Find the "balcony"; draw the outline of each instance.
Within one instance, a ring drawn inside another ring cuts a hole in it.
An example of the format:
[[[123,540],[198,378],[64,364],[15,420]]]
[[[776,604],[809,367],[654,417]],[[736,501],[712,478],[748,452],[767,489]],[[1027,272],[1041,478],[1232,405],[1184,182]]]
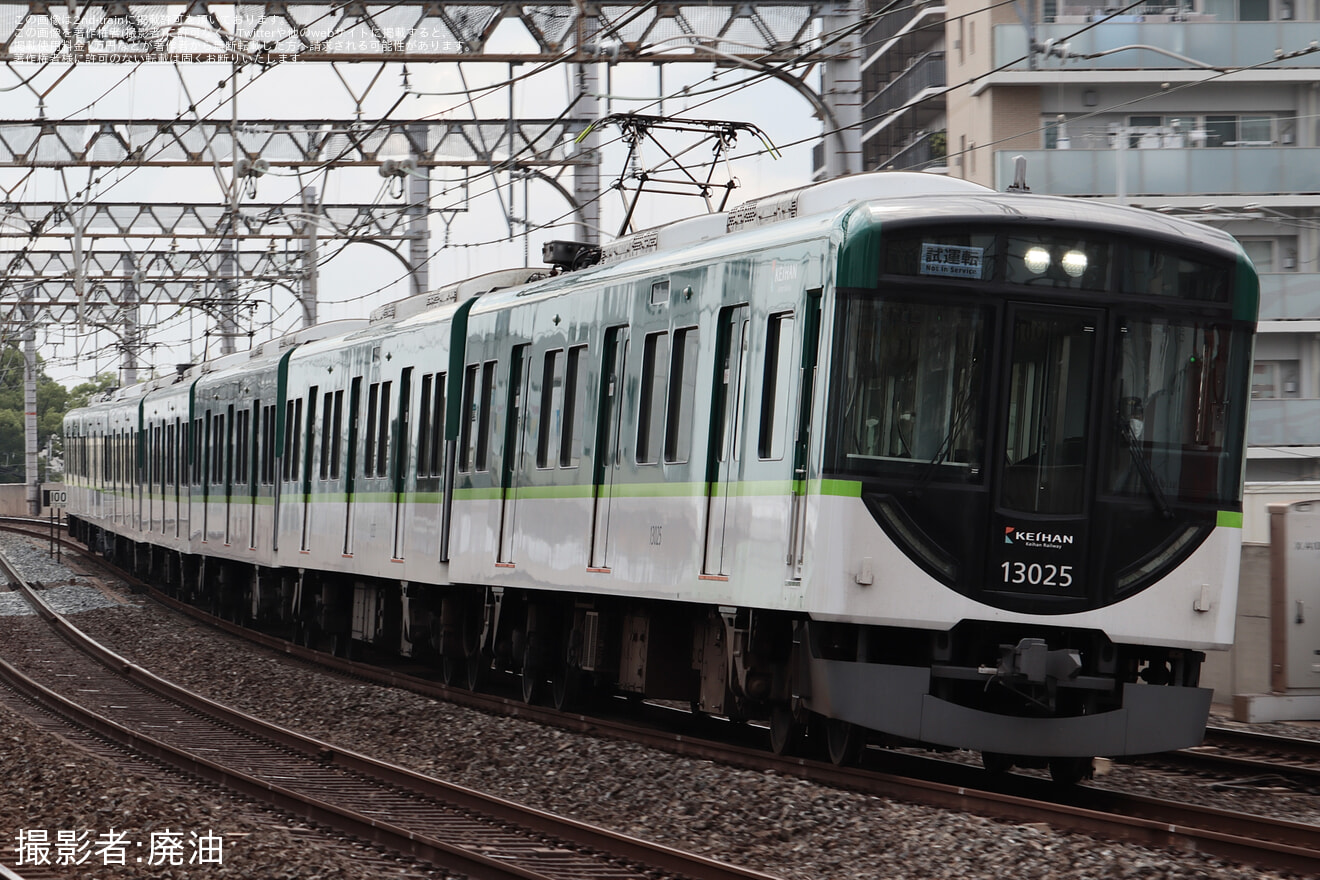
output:
[[[887,85],[877,94],[865,103],[862,116],[866,126],[872,126],[882,121],[899,109],[915,102],[929,91],[942,97],[947,80],[944,51],[934,51],[923,56]]]
[[[1320,399],[1300,398],[1256,398],[1249,403],[1247,443],[1252,446],[1320,446]]]
[[[863,43],[865,55],[868,59],[873,56],[891,40],[902,33],[909,32],[924,34],[927,47],[943,37],[943,28],[932,28],[916,31],[912,26],[921,19],[929,17],[943,18],[945,8],[943,2],[930,2],[930,0],[910,0],[890,10],[881,16],[864,34]]]
[[[1127,49],[1099,57],[1037,60],[1043,78],[1060,69],[1090,71],[1108,70],[1237,68],[1259,65],[1274,57],[1276,48],[1288,53],[1307,49],[1316,29],[1293,22],[1194,21],[1156,22],[1147,21],[1107,21],[1079,34],[1085,24],[1038,24],[1036,41],[1067,42],[1072,56],[1088,55],[1140,44],[1149,48]],[[1022,25],[996,25],[994,66],[1009,64],[1008,70],[1029,70],[1027,36]],[[1294,57],[1279,66],[1290,68],[1320,68],[1320,52]]]
[[[946,132],[942,130],[937,132],[928,132],[921,135],[895,153],[883,163],[883,167],[890,170],[922,169],[932,165],[943,165],[947,160],[946,139]]]
[[[1320,274],[1310,273],[1272,273],[1260,275],[1260,320],[1297,319],[1320,319]]]
[[[1191,148],[999,151],[995,153],[995,189],[1004,190],[1013,180],[1015,155],[1026,156],[1029,186],[1037,193],[1114,197],[1121,191],[1127,197],[1245,195],[1320,194],[1320,148],[1282,147]]]

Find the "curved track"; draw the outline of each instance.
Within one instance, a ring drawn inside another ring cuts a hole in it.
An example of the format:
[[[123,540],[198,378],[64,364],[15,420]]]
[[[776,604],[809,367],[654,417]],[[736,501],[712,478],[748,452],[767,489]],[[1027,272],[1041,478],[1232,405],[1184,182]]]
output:
[[[1201,851],[1262,867],[1313,873],[1320,864],[1320,827],[1088,787],[1065,789],[1029,776],[993,776],[967,765],[872,749],[865,760],[873,769],[841,768],[806,758],[780,758],[765,752],[766,732],[740,725],[728,725],[731,737],[744,745],[692,736],[690,728],[674,734],[631,720],[568,714],[506,698],[447,687],[424,678],[330,656],[223,621],[181,603],[116,570],[116,574],[168,606],[280,652],[358,678],[497,713],[527,718],[578,732],[589,732],[638,742],[675,753],[764,771],[768,770],[871,794],[982,814],[1017,822],[1046,822],[1055,827],[1158,847]]]
[[[91,641],[42,602],[37,591],[24,589],[49,627],[26,627],[9,642],[8,655],[39,658],[22,670],[0,659],[0,671],[17,689],[95,732],[200,777],[358,837],[473,878],[537,880],[578,880],[679,877],[719,880],[764,880],[766,876],[529,809],[407,771],[265,723],[178,688]],[[54,688],[83,695],[79,700],[56,692]]]

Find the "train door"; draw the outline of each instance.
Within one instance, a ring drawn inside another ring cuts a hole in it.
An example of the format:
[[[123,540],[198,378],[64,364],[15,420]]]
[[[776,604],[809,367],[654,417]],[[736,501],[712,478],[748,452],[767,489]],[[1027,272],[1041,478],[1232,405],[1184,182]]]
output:
[[[809,475],[807,466],[811,440],[811,418],[813,411],[815,377],[818,353],[821,300],[821,289],[807,291],[802,338],[802,352],[798,382],[799,390],[797,398],[798,411],[793,446],[793,506],[790,522],[787,562],[791,570],[790,577],[797,580],[801,577],[805,553],[806,508],[808,496],[807,487]]]
[[[348,427],[346,469],[344,479],[345,500],[343,544],[342,550],[343,556],[351,556],[353,552],[353,530],[356,504],[354,500],[357,466],[357,451],[359,439],[359,415],[361,407],[362,376],[352,378],[348,410]]]
[[[729,513],[729,498],[738,478],[738,466],[741,455],[743,411],[745,401],[746,363],[748,343],[749,307],[742,305],[722,309],[718,325],[715,369],[713,377],[711,424],[711,450],[707,466],[707,514],[704,557],[702,573],[709,576],[728,576],[724,547]]]
[[[248,500],[248,548],[257,549],[258,528],[259,484],[260,480],[259,465],[259,458],[261,439],[260,425],[261,405],[259,400],[254,399],[251,409],[245,413],[243,431],[245,450],[243,468],[244,483]]]
[[[236,530],[233,526],[233,508],[235,456],[235,407],[231,403],[227,408],[227,416],[224,424],[222,469],[221,476],[223,482],[224,502],[224,545],[230,545],[234,540]]]
[[[211,520],[210,510],[211,482],[211,463],[214,452],[213,447],[213,413],[208,409],[205,415],[204,432],[200,441],[202,454],[199,481],[202,487],[202,529],[201,533],[203,543],[209,541],[210,537],[209,527]]]
[[[393,522],[394,526],[393,539],[394,545],[393,558],[402,559],[404,555],[403,538],[404,532],[403,521],[406,508],[404,501],[407,484],[407,466],[410,460],[410,438],[411,434],[410,417],[412,366],[402,369],[399,392],[399,405],[397,425],[394,441],[396,454],[394,458],[394,471],[391,481],[391,490],[394,498]]]
[[[591,535],[590,569],[608,570],[608,538],[611,503],[615,478],[622,461],[620,446],[621,436],[623,380],[629,339],[628,326],[607,328],[602,354],[602,371],[596,423],[596,437],[593,460],[593,490],[594,494]]]
[[[1095,456],[1092,447],[1102,432],[1093,424],[1095,395],[1103,330],[1099,312],[1086,308],[1010,307],[1008,324],[1010,357],[1006,373],[997,459],[1003,463],[991,528],[988,583],[997,592],[1068,597],[1085,596],[1088,586],[1085,568],[1089,497],[1086,473]]]
[[[302,452],[302,460],[296,463],[302,470],[301,488],[302,500],[302,526],[300,550],[310,551],[311,522],[310,517],[313,484],[312,477],[314,458],[316,407],[318,400],[318,386],[312,386],[308,392],[305,430],[300,424],[296,428],[304,438],[304,448]]]
[[[513,348],[510,369],[510,378],[503,447],[501,470],[502,498],[498,563],[513,564],[513,547],[516,518],[517,482],[522,463],[523,434],[522,413],[527,394],[530,360],[527,356],[529,345],[521,344]]]

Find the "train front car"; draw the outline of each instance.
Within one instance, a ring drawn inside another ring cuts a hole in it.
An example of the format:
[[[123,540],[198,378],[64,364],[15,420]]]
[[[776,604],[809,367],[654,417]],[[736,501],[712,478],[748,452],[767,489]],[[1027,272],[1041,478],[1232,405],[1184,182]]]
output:
[[[988,193],[861,204],[842,221],[834,301],[825,303],[821,366],[827,373],[827,400],[819,411],[820,502],[809,525],[808,577],[816,596],[797,668],[800,704],[830,718],[830,747],[836,759],[845,757],[861,727],[929,744],[980,750],[991,767],[1049,765],[1056,778],[1076,779],[1088,774],[1092,756],[1150,753],[1196,744],[1203,734],[1212,692],[1198,686],[1203,650],[1228,648],[1233,638],[1240,539],[1245,420],[1258,295],[1257,276],[1228,235],[1147,212],[1054,198]]]

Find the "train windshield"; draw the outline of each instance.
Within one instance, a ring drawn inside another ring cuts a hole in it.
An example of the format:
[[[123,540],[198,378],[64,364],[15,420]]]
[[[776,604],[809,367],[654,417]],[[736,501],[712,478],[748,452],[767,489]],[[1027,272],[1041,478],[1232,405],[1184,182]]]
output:
[[[943,479],[980,480],[984,462],[984,396],[987,336],[990,317],[987,308],[883,300],[858,297],[841,304],[840,413],[837,426],[838,453],[846,470],[862,473],[889,473]]]
[[[1191,501],[1232,501],[1237,498],[1239,449],[1229,448],[1227,406],[1233,388],[1229,378],[1233,336],[1230,326],[1204,321],[1179,321],[1155,318],[1135,319],[1123,318],[1118,324],[1118,363],[1112,390],[1115,441],[1108,465],[1107,490],[1116,495],[1152,495],[1159,504],[1167,505],[1170,498]]]

